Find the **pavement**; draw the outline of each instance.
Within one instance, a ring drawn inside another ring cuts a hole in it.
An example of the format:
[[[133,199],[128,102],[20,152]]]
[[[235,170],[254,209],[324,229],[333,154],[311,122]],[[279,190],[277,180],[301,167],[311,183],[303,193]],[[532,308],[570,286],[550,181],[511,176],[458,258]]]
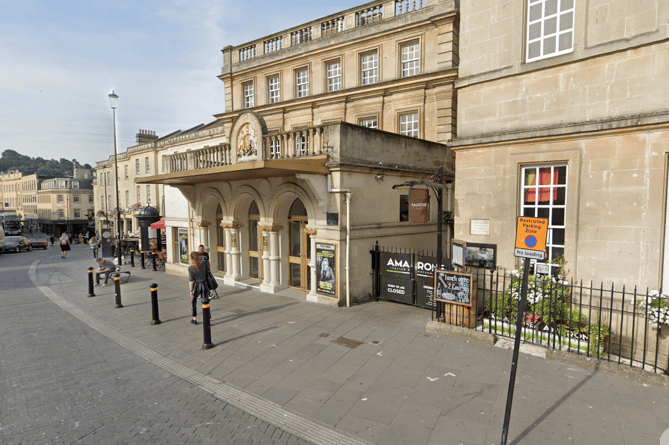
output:
[[[0,314],[0,385],[0,440],[4,443],[176,443],[451,444],[500,444],[512,350],[426,333],[429,310],[388,302],[370,302],[347,308],[332,308],[304,301],[303,294],[289,290],[271,296],[251,288],[219,286],[219,299],[212,300],[211,336],[215,347],[204,351],[202,323],[191,325],[187,278],[124,265],[132,274],[130,281],[121,286],[123,308],[114,309],[114,286],[95,287],[95,297],[87,297],[87,268],[95,265],[89,247],[75,245],[63,261],[57,249],[0,256],[0,297],[10,302]],[[660,444],[660,437],[669,429],[669,390],[521,353],[508,435],[508,444]],[[151,325],[150,284],[157,283],[161,324]],[[25,304],[36,314],[41,323],[25,323]]]

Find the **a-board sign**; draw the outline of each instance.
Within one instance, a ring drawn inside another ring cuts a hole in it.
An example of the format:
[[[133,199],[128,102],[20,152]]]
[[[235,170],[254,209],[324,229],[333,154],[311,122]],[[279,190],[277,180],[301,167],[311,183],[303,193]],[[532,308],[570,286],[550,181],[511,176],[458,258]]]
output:
[[[434,297],[435,300],[448,303],[469,306],[471,305],[472,285],[472,275],[463,273],[438,270],[435,272]]]
[[[543,218],[517,217],[517,229],[514,253],[515,257],[543,260],[545,257],[546,242],[548,229],[548,219]]]
[[[436,270],[449,268],[450,262],[447,258],[442,258],[441,268],[437,266],[437,261],[436,257],[421,255],[416,255],[415,268],[415,275],[416,281],[415,285],[416,297],[416,306],[432,309],[435,305],[433,297],[434,274]]]

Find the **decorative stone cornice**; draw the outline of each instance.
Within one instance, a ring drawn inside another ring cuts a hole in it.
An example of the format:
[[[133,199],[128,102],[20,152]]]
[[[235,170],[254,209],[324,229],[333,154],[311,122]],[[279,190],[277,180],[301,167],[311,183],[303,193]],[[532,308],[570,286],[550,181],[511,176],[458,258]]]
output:
[[[201,220],[203,221],[197,223],[197,227],[202,228],[206,228],[210,226],[211,224],[211,222],[205,220]]]
[[[308,235],[313,237],[316,236],[317,232],[317,229],[304,228],[304,233]]]
[[[243,228],[243,224],[239,223],[234,223],[236,224],[229,224],[221,225],[223,228],[231,230],[239,230],[242,226]]]

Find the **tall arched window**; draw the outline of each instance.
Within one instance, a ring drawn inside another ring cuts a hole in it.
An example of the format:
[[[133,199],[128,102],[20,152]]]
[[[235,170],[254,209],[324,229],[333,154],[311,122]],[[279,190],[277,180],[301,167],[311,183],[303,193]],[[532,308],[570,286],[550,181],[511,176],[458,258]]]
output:
[[[311,257],[311,237],[304,232],[308,221],[307,212],[303,203],[300,199],[296,199],[291,206],[289,214],[289,260],[290,286],[302,290],[309,290],[311,284],[309,279],[310,275],[309,261]]]
[[[262,253],[259,248],[261,244],[260,238],[261,234],[258,229],[259,217],[260,219],[259,209],[254,200],[250,207],[248,216],[249,244],[249,277],[255,279],[262,279],[262,269],[260,266],[260,262],[262,255]]]
[[[216,240],[217,262],[217,268],[218,272],[225,273],[225,229],[221,226],[223,215],[222,216],[223,211],[219,203],[216,210]]]

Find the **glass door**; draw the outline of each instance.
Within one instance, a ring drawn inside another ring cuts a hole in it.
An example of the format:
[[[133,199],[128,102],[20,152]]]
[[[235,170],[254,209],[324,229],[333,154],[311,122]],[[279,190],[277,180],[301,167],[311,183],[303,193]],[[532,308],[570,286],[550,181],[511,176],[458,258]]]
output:
[[[217,271],[225,274],[225,229],[221,225],[223,216],[222,213],[222,209],[219,203],[216,212],[216,241],[217,263]]]
[[[259,280],[263,278],[262,268],[260,267],[262,259],[262,252],[259,247],[262,245],[262,240],[260,239],[261,233],[258,229],[259,217],[260,219],[259,210],[257,205],[254,201],[250,208],[248,217],[249,237],[249,274],[250,278]]]
[[[289,273],[290,287],[296,288],[305,291],[310,290],[310,270],[309,263],[311,256],[311,237],[305,233],[308,218],[306,210],[301,200],[297,199],[291,207],[289,215]]]

